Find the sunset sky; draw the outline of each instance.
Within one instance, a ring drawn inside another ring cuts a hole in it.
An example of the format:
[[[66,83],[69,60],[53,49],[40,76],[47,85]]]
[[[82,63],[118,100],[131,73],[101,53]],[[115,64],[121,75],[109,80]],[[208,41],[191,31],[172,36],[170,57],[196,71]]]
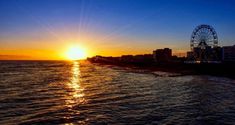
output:
[[[217,32],[219,39],[219,45],[235,45],[235,0],[0,0],[0,59],[65,59],[65,54],[71,46],[78,46],[84,49],[88,56],[100,55],[109,56],[117,56],[125,54],[140,54],[151,53],[154,49],[166,47],[172,48],[174,53],[179,53],[184,52],[190,49],[189,44],[191,33],[196,26],[202,24],[208,24],[214,27]]]

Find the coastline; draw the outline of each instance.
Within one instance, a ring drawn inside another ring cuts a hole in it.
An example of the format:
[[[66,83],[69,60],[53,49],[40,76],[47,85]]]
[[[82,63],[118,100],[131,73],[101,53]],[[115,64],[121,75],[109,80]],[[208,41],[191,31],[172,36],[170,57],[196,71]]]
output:
[[[160,64],[151,62],[145,63],[126,63],[115,61],[107,61],[95,60],[87,59],[89,62],[94,63],[101,65],[110,65],[133,69],[147,70],[153,73],[157,71],[169,73],[173,74],[171,76],[171,77],[189,75],[209,75],[219,77],[225,77],[233,79],[235,79],[235,64],[233,63],[227,63],[211,64],[205,63],[199,64],[195,64],[175,63],[162,63]],[[161,74],[155,74],[153,75],[160,76],[161,76]]]

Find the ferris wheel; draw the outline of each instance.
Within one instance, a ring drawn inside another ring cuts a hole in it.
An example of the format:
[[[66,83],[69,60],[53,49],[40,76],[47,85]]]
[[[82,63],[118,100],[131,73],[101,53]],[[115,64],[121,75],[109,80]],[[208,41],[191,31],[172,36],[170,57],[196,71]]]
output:
[[[198,47],[202,49],[204,49],[208,46],[213,47],[211,48],[218,46],[218,37],[216,32],[212,26],[208,25],[200,25],[198,26],[194,29],[191,37],[190,44],[191,50],[196,47]]]

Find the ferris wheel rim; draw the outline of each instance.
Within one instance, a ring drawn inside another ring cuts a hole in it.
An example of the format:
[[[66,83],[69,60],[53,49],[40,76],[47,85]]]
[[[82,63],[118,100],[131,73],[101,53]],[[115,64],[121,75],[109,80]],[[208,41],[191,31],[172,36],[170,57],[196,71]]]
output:
[[[191,49],[196,48],[194,47],[199,47],[199,45],[202,41],[206,43],[207,47],[208,46],[214,47],[218,45],[218,38],[217,34],[215,30],[212,26],[204,24],[200,24],[202,25],[199,25],[193,30],[190,41],[190,45]]]

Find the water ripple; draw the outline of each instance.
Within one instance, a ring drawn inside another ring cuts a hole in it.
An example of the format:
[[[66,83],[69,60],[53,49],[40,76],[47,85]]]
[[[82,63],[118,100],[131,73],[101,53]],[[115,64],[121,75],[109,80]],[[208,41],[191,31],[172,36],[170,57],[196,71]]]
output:
[[[2,61],[0,67],[0,124],[64,124],[68,125],[79,124],[196,124],[233,124],[235,121],[235,81],[227,78],[214,77],[208,76],[178,76],[170,77],[171,74],[156,72],[152,73],[147,71],[143,71],[128,69],[124,69],[120,67],[106,66],[97,65],[86,62],[40,61],[20,61],[16,62],[12,61]],[[161,75],[161,77],[156,77],[156,73]]]

